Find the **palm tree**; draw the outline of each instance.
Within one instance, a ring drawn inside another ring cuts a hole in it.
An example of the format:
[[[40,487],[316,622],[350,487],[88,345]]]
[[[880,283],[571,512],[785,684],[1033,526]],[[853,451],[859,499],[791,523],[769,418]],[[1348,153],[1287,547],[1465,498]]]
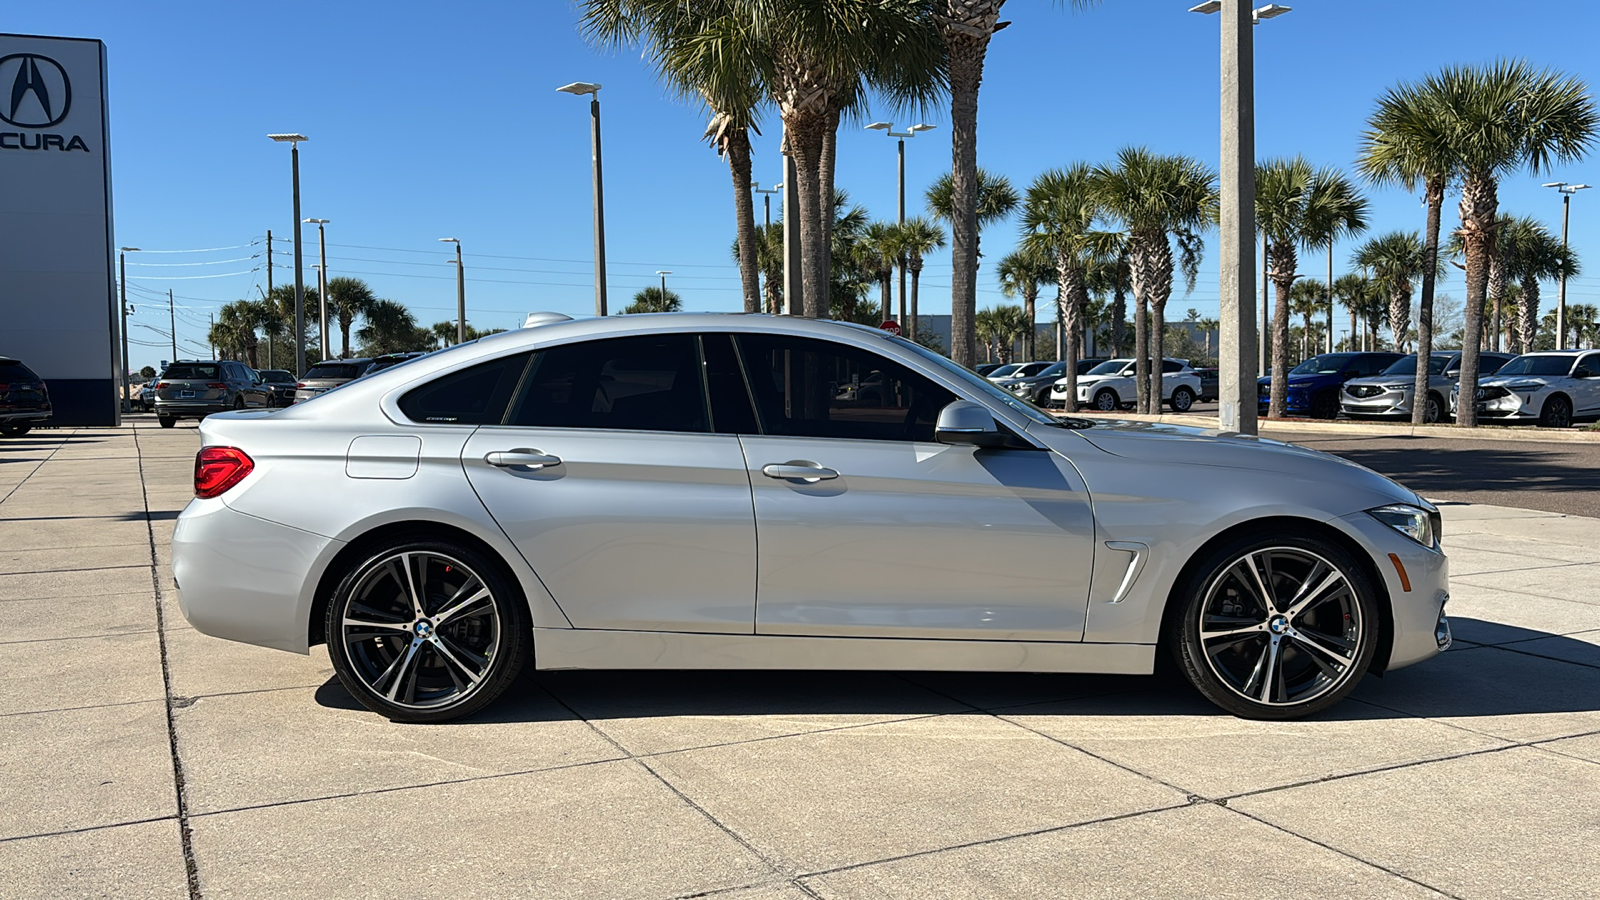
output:
[[[893,319],[891,302],[892,294],[891,290],[895,264],[899,257],[897,226],[893,223],[880,221],[868,224],[862,231],[856,245],[859,260],[864,268],[879,285],[881,292],[881,303],[882,321],[889,321]]]
[[[1271,387],[1269,416],[1280,417],[1286,415],[1290,292],[1297,275],[1298,247],[1321,248],[1339,236],[1365,228],[1366,203],[1346,176],[1333,169],[1314,170],[1303,157],[1270,160],[1256,166],[1256,223],[1267,241],[1268,276],[1277,290],[1272,329]]]
[[[1325,297],[1330,296],[1329,287],[1324,283],[1311,279],[1299,279],[1291,287],[1289,293],[1289,302],[1292,314],[1302,316],[1302,329],[1300,359],[1306,359],[1313,355],[1310,342],[1313,331],[1312,320],[1313,314],[1322,311]]]
[[[933,15],[947,50],[951,101],[952,141],[952,201],[948,218],[952,228],[952,359],[963,365],[973,365],[973,326],[976,304],[979,222],[981,201],[981,177],[977,162],[977,115],[978,97],[989,41],[994,34],[1010,23],[1000,22],[1000,9],[1006,0],[933,0]],[[1088,8],[1097,0],[1071,0],[1075,8]]]
[[[1001,363],[1013,362],[1016,346],[1032,324],[1026,320],[1022,307],[1010,305],[1000,305],[981,310],[975,318],[975,332]]]
[[[1035,322],[1037,313],[1036,304],[1039,288],[1043,284],[1055,282],[1057,277],[1053,259],[1039,252],[1025,243],[999,261],[996,272],[1002,294],[1007,297],[1022,297],[1025,318]],[[1024,335],[1023,354],[1030,359],[1036,358],[1035,333],[1031,330]]]
[[[341,333],[341,357],[350,358],[350,331],[356,316],[365,314],[377,300],[376,295],[362,279],[347,277],[335,277],[327,282],[329,315],[336,317]]]
[[[663,291],[659,286],[650,286],[640,290],[633,295],[632,302],[622,310],[622,314],[661,313],[678,312],[682,310],[681,298],[676,292],[669,290]]]
[[[1106,233],[1098,240],[1094,257],[1086,271],[1086,283],[1091,294],[1101,297],[1110,295],[1111,300],[1106,311],[1106,316],[1110,321],[1109,335],[1112,356],[1122,356],[1124,352],[1126,317],[1126,295],[1131,289],[1131,277],[1125,235]]]
[[[418,344],[426,344],[432,337],[426,329],[419,328],[413,314],[400,302],[378,298],[364,316],[366,324],[357,331],[357,336],[364,346],[364,351],[375,356],[421,348]]]
[[[1524,167],[1536,175],[1556,164],[1580,160],[1593,142],[1600,117],[1583,80],[1548,70],[1536,70],[1523,61],[1501,61],[1487,67],[1453,66],[1425,79],[1419,90],[1431,98],[1426,106],[1448,138],[1453,162],[1461,184],[1460,216],[1467,284],[1460,381],[1462,397],[1476,391],[1484,302],[1498,214],[1498,179]],[[1476,404],[1460,403],[1457,410],[1457,425],[1476,426]]]
[[[1331,292],[1334,261],[1334,246],[1336,241],[1356,235],[1366,230],[1366,217],[1369,207],[1367,199],[1361,195],[1352,181],[1343,175],[1332,170],[1323,170],[1319,175],[1316,187],[1308,204],[1302,230],[1304,243],[1308,251],[1314,247],[1327,249],[1327,282],[1323,283],[1324,293],[1319,302],[1326,309],[1328,348],[1330,352],[1333,330],[1333,298]]]
[[[900,227],[900,247],[905,256],[907,270],[911,276],[909,311],[904,331],[908,338],[920,341],[918,303],[919,282],[926,255],[945,246],[945,233],[936,223],[924,217],[909,217]]]
[[[295,317],[295,291],[293,285],[277,285],[266,296],[266,302],[271,314],[281,322],[283,332],[292,334]],[[318,337],[315,333],[315,323],[321,307],[317,288],[308,286],[302,290],[304,320],[306,324],[305,342],[308,347],[316,347],[319,343]]]
[[[1353,264],[1371,269],[1373,286],[1388,302],[1388,319],[1396,351],[1403,352],[1410,324],[1410,308],[1413,286],[1426,272],[1426,251],[1417,232],[1394,231],[1368,240],[1357,248]]]
[[[1135,332],[1136,377],[1139,412],[1159,412],[1162,387],[1161,365],[1150,366],[1151,351],[1158,360],[1164,357],[1164,309],[1172,290],[1174,271],[1174,243],[1177,249],[1177,267],[1183,274],[1187,290],[1193,290],[1201,254],[1200,233],[1218,217],[1217,174],[1196,160],[1182,155],[1155,155],[1143,147],[1119,150],[1116,166],[1102,165],[1094,169],[1097,198],[1103,210],[1124,226],[1132,287],[1136,299]],[[1144,325],[1147,306],[1153,314],[1154,322]]]
[[[1506,278],[1517,278],[1521,287],[1517,321],[1519,352],[1530,352],[1533,348],[1540,296],[1540,281],[1548,279],[1575,278],[1581,271],[1575,251],[1565,246],[1542,224],[1528,217],[1503,218],[1500,226],[1496,259]],[[1559,335],[1556,344],[1557,349],[1563,347],[1566,335]]]
[[[1068,398],[1076,398],[1076,377],[1084,315],[1087,302],[1086,268],[1091,264],[1097,235],[1091,229],[1100,209],[1093,169],[1087,163],[1076,163],[1063,169],[1050,170],[1037,177],[1028,189],[1022,215],[1025,251],[1052,262],[1058,288],[1059,307],[1065,339],[1058,351],[1064,363]]]
[[[1196,324],[1204,337],[1204,352],[1208,364],[1213,358],[1211,350],[1211,343],[1213,335],[1217,332],[1220,326],[1219,319],[1207,317],[1196,320]]]

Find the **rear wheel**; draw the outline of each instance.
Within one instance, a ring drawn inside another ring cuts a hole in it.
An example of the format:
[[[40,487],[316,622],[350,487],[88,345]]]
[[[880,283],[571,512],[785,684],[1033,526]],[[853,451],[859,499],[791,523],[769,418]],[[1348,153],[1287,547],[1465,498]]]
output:
[[[1216,549],[1185,579],[1173,601],[1184,604],[1169,641],[1187,678],[1203,695],[1227,711],[1246,718],[1289,720],[1327,709],[1350,693],[1369,668],[1376,650],[1378,634],[1377,592],[1366,572],[1346,550],[1320,538],[1293,534],[1281,536],[1244,536]]]
[[[363,706],[399,722],[440,722],[470,714],[496,699],[515,679],[532,654],[532,637],[525,602],[513,579],[497,563],[470,548],[449,542],[417,538],[403,538],[384,543],[346,573],[329,604],[326,623],[330,659],[341,682]]]
[[[0,426],[0,436],[9,437],[20,437],[25,435],[30,432],[32,428],[32,424],[15,424]]]
[[[247,403],[242,395],[235,399],[233,406],[234,411],[246,409]]]
[[[1541,427],[1556,428],[1562,428],[1569,427],[1572,423],[1572,404],[1564,395],[1556,395],[1549,398],[1545,403],[1541,411],[1538,423]]]
[[[176,419],[172,417],[162,416],[158,416],[158,421],[161,428],[173,428],[176,423]]]
[[[1106,412],[1115,411],[1118,407],[1118,397],[1114,390],[1107,388],[1095,393],[1093,403],[1095,409],[1101,411]]]
[[[1339,403],[1336,395],[1331,391],[1325,391],[1314,398],[1311,413],[1314,418],[1330,420],[1336,418],[1339,412]]]
[[[1170,403],[1173,410],[1177,412],[1186,412],[1192,407],[1194,400],[1194,394],[1188,387],[1180,386],[1174,390]]]

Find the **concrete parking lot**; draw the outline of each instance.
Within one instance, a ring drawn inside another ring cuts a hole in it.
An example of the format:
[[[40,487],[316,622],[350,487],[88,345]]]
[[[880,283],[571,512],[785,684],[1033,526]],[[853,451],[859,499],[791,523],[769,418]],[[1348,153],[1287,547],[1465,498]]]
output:
[[[461,724],[396,726],[358,707],[334,680],[324,652],[302,657],[217,641],[192,631],[177,612],[167,549],[175,517],[190,497],[195,428],[52,429],[0,444],[0,779],[0,897],[222,897],[851,898],[1135,896],[1600,897],[1600,812],[1600,559],[1599,520],[1506,506],[1444,503],[1457,647],[1441,658],[1364,683],[1352,699],[1310,722],[1258,723],[1223,715],[1171,678],[849,673],[547,673],[526,677],[521,695]]]

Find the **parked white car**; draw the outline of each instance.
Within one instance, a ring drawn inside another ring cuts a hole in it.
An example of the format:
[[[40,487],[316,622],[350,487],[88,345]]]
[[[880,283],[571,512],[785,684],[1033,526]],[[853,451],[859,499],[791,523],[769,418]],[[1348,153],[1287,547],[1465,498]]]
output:
[[[1600,416],[1600,350],[1530,352],[1512,360],[1499,369],[1494,377],[1480,380],[1477,393],[1478,413],[1481,418],[1514,421],[1536,421],[1541,427],[1569,427],[1575,419]],[[1459,388],[1452,389],[1450,405],[1452,412],[1457,408]]]
[[[1077,407],[1088,407],[1105,413],[1132,407],[1136,397],[1135,374],[1135,360],[1128,358],[1105,361],[1077,378]],[[1200,394],[1200,377],[1186,360],[1167,358],[1163,362],[1162,400],[1177,412],[1187,412]],[[1052,406],[1059,404],[1066,406],[1067,379],[1061,379],[1052,388],[1050,397]]]

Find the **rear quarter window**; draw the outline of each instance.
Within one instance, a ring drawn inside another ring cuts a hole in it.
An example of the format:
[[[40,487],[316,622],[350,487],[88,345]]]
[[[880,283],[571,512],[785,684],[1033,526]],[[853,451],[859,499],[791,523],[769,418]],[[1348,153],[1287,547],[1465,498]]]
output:
[[[530,353],[522,353],[482,363],[445,375],[409,391],[399,401],[400,410],[410,421],[428,424],[499,424],[527,365]]]

